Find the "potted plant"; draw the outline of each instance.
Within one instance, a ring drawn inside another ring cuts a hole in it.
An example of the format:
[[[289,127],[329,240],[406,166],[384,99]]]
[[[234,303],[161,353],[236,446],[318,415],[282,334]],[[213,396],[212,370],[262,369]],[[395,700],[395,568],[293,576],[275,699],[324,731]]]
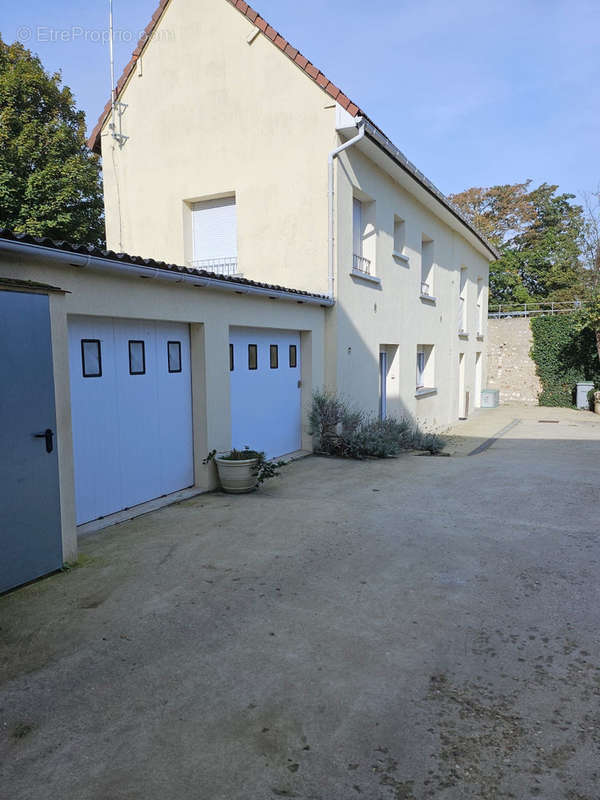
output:
[[[205,464],[214,460],[216,465],[220,483],[224,491],[230,493],[246,493],[254,490],[266,480],[279,474],[277,469],[286,463],[282,461],[267,461],[264,452],[253,450],[247,446],[242,450],[233,449],[225,453],[219,453],[215,450],[210,452],[204,462]]]

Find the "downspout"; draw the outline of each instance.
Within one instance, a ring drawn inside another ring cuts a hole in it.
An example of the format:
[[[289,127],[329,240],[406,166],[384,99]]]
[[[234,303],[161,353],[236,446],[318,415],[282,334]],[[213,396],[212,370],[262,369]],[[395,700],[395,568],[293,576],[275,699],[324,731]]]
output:
[[[344,151],[360,141],[365,136],[365,122],[364,118],[360,117],[357,124],[359,130],[358,134],[331,152],[328,159],[329,186],[328,190],[329,200],[329,221],[328,254],[329,259],[328,270],[328,295],[333,300],[334,294],[335,256],[334,250],[335,240],[335,201],[334,178],[334,160]]]

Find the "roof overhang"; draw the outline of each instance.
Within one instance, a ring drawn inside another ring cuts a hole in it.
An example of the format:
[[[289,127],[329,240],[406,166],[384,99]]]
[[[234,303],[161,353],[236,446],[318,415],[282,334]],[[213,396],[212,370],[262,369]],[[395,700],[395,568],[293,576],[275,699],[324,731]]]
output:
[[[421,203],[451,228],[461,235],[479,252],[488,260],[497,260],[501,254],[477,230],[431,181],[412,164],[406,157],[367,117],[365,121],[365,137],[355,146],[385,172],[414,196]]]
[[[25,257],[48,264],[53,263],[110,274],[156,280],[243,295],[248,295],[303,304],[330,307],[336,302],[329,297],[294,289],[226,276],[221,276],[208,272],[124,254],[115,254],[92,247],[87,248],[65,243],[52,243],[48,240],[36,240],[32,237],[1,231],[0,236],[0,256],[4,254]]]

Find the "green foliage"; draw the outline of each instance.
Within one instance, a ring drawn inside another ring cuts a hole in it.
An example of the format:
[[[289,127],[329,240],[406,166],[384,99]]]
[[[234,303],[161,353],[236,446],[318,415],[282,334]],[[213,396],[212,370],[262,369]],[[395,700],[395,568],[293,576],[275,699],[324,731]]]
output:
[[[544,183],[530,191],[531,180],[518,184],[469,189],[450,198],[460,208],[470,221],[501,250],[501,258],[490,265],[490,303],[522,303],[538,300],[571,300],[581,296],[582,269],[580,261],[584,224],[583,209],[578,205],[572,205],[573,194],[556,194],[558,187]]]
[[[531,325],[533,336],[533,344],[531,355],[537,366],[537,372],[542,384],[542,391],[539,396],[539,405],[573,407],[576,383],[585,380],[594,381],[596,385],[600,385],[600,366],[593,333],[588,329],[582,329],[578,313],[531,318]]]
[[[369,457],[383,458],[398,455],[401,451],[410,449],[427,450],[433,454],[441,451],[445,445],[444,439],[435,434],[422,432],[412,420],[389,418],[381,420],[370,417],[360,410],[354,409],[343,399],[336,394],[323,391],[318,391],[313,394],[313,401],[309,421],[312,432],[317,441],[315,450],[319,453],[349,458],[363,459]]]
[[[82,243],[102,244],[104,238],[103,205],[99,159],[85,145],[85,113],[77,110],[70,88],[61,86],[61,74],[48,75],[39,59],[17,42],[8,46],[0,38],[0,226],[19,232]]]

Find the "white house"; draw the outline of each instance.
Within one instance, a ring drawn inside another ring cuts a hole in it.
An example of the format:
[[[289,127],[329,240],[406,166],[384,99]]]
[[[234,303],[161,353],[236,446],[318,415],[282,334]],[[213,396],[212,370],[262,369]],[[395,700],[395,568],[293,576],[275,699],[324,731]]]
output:
[[[4,533],[0,591],[53,570],[76,555],[77,531],[154,500],[215,487],[214,476],[202,461],[211,449],[250,446],[276,456],[312,447],[307,415],[314,388],[337,389],[355,403],[379,416],[412,414],[430,427],[443,428],[476,406],[485,381],[488,263],[497,253],[356,105],[242,0],[164,0],[118,84],[113,108],[109,102],[89,142],[103,157],[108,251],[0,231],[0,364],[2,432],[0,528]]]
[[[103,158],[108,247],[324,294],[336,299],[327,321],[325,371],[327,387],[338,390],[372,412],[410,413],[434,427],[444,427],[477,406],[486,374],[485,335],[489,262],[497,253],[435,186],[405,158],[369,117],[243,0],[169,0],[161,3],[118,84],[114,115],[108,102],[89,143]]]

